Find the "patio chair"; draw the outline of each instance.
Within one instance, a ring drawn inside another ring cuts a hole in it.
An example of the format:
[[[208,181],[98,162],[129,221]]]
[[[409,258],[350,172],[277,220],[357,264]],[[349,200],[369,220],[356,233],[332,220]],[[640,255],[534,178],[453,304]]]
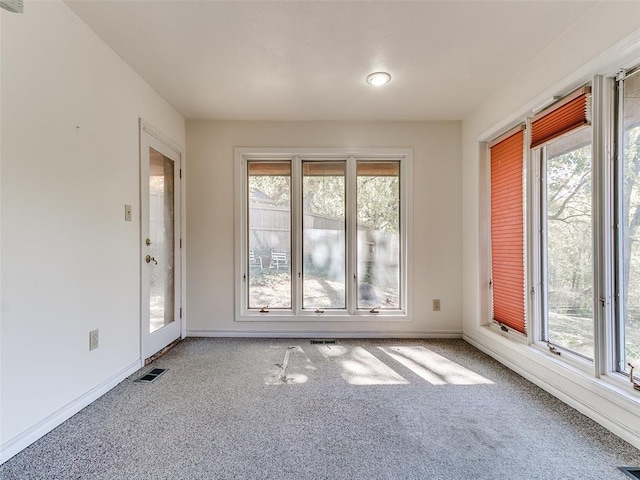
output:
[[[271,252],[271,257],[270,268],[276,268],[278,271],[281,267],[284,268],[290,268],[289,259],[286,250],[272,249]]]
[[[262,257],[260,256],[256,257],[254,253],[254,250],[250,250],[249,253],[249,267],[260,267],[261,271],[263,268]]]

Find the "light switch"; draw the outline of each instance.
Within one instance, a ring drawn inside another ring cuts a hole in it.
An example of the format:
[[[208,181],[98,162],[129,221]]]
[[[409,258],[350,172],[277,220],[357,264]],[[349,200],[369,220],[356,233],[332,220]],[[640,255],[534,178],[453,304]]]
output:
[[[125,204],[125,221],[132,221],[132,206],[130,205]]]

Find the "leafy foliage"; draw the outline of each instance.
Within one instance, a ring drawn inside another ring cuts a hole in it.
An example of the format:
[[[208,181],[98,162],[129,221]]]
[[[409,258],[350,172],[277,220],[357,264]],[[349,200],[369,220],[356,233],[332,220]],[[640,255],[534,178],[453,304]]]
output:
[[[290,176],[276,176],[278,175],[261,176],[253,175],[249,177],[249,188],[252,199],[252,202],[263,202],[281,206],[289,206],[290,202]]]
[[[345,176],[331,175],[333,176],[305,176],[303,179],[303,203],[305,212],[321,215],[338,219],[343,219],[345,215]]]
[[[399,178],[396,176],[358,176],[357,185],[358,204],[357,209],[358,225],[363,226],[375,231],[394,232],[399,232]]]
[[[547,269],[549,297],[549,309],[559,313],[568,313],[592,318],[593,312],[592,225],[591,190],[591,146],[587,145],[556,156],[549,156],[546,163],[547,181]]]
[[[625,343],[627,360],[637,365],[640,361],[640,219],[640,126],[624,130],[624,150],[622,206],[622,211],[624,223],[624,234],[622,238],[623,258],[623,300],[625,308]]]
[[[554,342],[588,356],[593,356],[593,277],[591,155],[590,146],[584,146],[547,158],[547,268],[549,323],[549,335]],[[622,289],[621,294],[624,307],[624,336],[627,362],[640,363],[640,126],[625,130],[621,185],[619,199],[622,216],[620,237]]]

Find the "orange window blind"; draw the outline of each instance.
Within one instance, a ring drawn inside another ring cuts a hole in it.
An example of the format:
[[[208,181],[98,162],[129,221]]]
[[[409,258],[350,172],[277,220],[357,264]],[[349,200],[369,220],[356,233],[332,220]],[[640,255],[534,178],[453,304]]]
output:
[[[357,176],[399,176],[400,170],[400,161],[368,161],[365,160],[357,162]]]
[[[491,167],[491,239],[493,316],[494,320],[519,332],[526,333],[525,307],[524,227],[523,171],[524,151],[524,131],[520,126],[516,132],[497,142],[490,147]]]
[[[317,162],[311,161],[304,161],[302,165],[303,176],[344,176],[346,172],[346,163],[343,161],[333,162],[335,161],[321,161]]]
[[[531,125],[532,129],[531,134],[531,148],[536,148],[558,137],[575,129],[590,124],[589,117],[591,87],[584,87],[579,90],[569,95],[563,99],[534,116]]]
[[[250,161],[248,164],[248,174],[251,176],[290,176],[291,172],[291,161]]]

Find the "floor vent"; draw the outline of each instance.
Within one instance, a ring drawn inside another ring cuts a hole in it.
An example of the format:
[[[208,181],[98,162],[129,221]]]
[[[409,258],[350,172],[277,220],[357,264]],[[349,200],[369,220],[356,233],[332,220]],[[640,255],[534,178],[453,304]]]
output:
[[[312,344],[337,344],[337,341],[334,339],[313,339],[309,342]]]
[[[154,381],[159,377],[166,372],[167,369],[155,368],[145,374],[140,378],[135,381],[139,382],[143,382],[150,383]]]
[[[620,470],[624,473],[630,478],[637,480],[640,480],[640,468],[636,467],[619,467],[619,471]]]

